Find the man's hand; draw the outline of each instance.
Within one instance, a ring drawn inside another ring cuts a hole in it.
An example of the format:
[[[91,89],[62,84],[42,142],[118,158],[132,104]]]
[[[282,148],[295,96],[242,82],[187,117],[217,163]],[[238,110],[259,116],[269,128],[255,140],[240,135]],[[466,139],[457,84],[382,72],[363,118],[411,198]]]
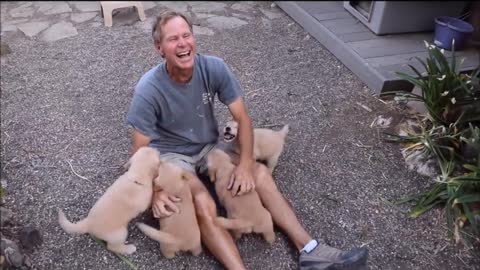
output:
[[[254,190],[255,188],[255,181],[253,175],[253,169],[255,162],[253,159],[251,162],[245,162],[241,163],[236,167],[231,176],[229,184],[227,189],[231,190],[233,196],[239,196]]]
[[[178,207],[176,206],[175,202],[179,202],[181,199],[175,196],[168,195],[165,191],[157,191],[156,193],[155,191],[152,200],[152,208],[153,216],[156,218],[160,218],[167,217],[175,213],[179,213],[180,212]]]

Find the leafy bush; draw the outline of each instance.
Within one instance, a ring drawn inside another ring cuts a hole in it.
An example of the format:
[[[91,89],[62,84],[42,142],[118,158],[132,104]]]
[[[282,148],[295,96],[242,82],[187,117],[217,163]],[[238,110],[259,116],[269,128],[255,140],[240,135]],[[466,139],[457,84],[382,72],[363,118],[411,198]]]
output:
[[[398,76],[410,82],[419,87],[421,91],[420,95],[404,91],[384,92],[382,96],[394,96],[410,100],[415,100],[423,102],[427,110],[427,117],[419,122],[419,130],[408,129],[404,131],[406,135],[387,134],[386,140],[407,144],[403,150],[407,156],[415,152],[427,157],[435,157],[440,173],[435,179],[430,190],[396,202],[401,203],[414,200],[416,203],[409,216],[415,218],[438,205],[444,205],[446,213],[449,235],[459,241],[461,229],[465,224],[470,224],[476,234],[480,235],[480,223],[474,216],[480,216],[480,106],[479,68],[468,74],[461,73],[460,69],[464,59],[457,64],[454,49],[450,63],[445,56],[443,51],[425,42],[428,52],[428,56],[425,61],[417,59],[425,69],[425,73],[420,73],[414,66],[409,65],[416,76],[397,71]]]

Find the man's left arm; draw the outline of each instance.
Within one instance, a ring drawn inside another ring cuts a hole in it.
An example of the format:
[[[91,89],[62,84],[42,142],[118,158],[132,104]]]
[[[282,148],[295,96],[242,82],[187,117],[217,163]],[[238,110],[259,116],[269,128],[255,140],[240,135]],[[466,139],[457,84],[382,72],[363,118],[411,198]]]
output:
[[[241,195],[249,192],[255,189],[255,182],[253,174],[255,165],[255,160],[253,154],[253,139],[254,141],[252,123],[247,111],[242,97],[238,97],[235,101],[231,103],[228,107],[231,114],[234,119],[238,124],[238,133],[237,137],[240,148],[240,158],[239,163],[232,174],[228,188],[232,190],[232,195]]]

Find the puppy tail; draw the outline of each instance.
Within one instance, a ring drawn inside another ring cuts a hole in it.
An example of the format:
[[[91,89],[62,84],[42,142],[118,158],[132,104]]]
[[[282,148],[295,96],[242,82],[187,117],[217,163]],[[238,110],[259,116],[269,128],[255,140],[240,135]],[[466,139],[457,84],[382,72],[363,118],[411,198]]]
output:
[[[169,244],[175,244],[176,242],[175,238],[171,234],[158,230],[155,229],[143,223],[137,222],[139,223],[136,223],[137,227],[147,236],[152,239],[157,241],[157,242]]]
[[[88,223],[87,219],[84,219],[76,223],[73,223],[68,220],[65,215],[61,209],[58,209],[58,220],[60,225],[63,230],[69,234],[84,234],[88,232]]]
[[[247,228],[252,226],[253,225],[249,222],[241,219],[229,219],[222,217],[217,217],[216,219],[216,223],[220,226],[227,229],[232,229],[237,230]]]
[[[284,138],[286,137],[289,131],[289,126],[287,123],[279,132],[283,137]]]

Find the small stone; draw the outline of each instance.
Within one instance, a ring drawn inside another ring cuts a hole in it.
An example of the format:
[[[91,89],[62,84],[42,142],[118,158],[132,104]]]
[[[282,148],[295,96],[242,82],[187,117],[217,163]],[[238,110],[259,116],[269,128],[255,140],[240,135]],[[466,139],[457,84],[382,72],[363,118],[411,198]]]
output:
[[[23,228],[22,229],[19,233],[19,239],[22,246],[24,248],[28,250],[32,250],[36,247],[41,245],[43,242],[43,238],[41,234],[37,229],[32,226],[28,226]]]
[[[23,264],[28,268],[30,268],[28,269],[32,268],[32,264],[31,259],[28,255],[24,255],[24,260]]]
[[[8,224],[11,224],[13,217],[14,216],[12,211],[3,207],[0,207],[0,227],[4,228],[3,227]]]
[[[273,2],[271,5],[271,8],[275,8],[276,6],[275,2],[274,4]]]
[[[2,41],[0,41],[0,55],[5,55],[11,53],[11,50],[7,44]],[[2,190],[0,192],[0,197],[3,197],[4,190],[4,186],[2,184]]]
[[[11,266],[14,267],[18,267],[22,266],[23,262],[23,256],[19,249],[18,245],[14,242],[10,240],[3,237],[2,236],[1,243],[1,250],[2,254],[4,254],[6,262]]]

